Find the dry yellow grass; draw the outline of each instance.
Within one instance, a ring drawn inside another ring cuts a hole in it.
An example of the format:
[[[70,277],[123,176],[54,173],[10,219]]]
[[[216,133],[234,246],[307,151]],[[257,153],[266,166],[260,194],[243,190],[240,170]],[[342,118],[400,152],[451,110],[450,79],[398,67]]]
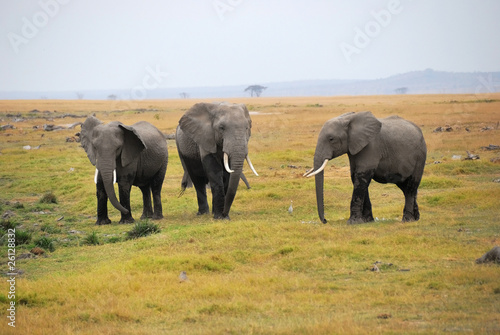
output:
[[[181,114],[198,100],[139,101],[136,106],[143,111],[118,111],[113,101],[0,101],[0,118],[9,121],[8,113],[27,115],[34,109],[82,115],[82,119],[30,119],[12,124],[17,128],[0,132],[0,209],[17,211],[16,220],[35,235],[55,238],[57,249],[46,258],[19,261],[16,265],[26,273],[17,279],[17,302],[16,329],[7,326],[6,317],[0,323],[1,334],[228,334],[435,333],[447,332],[500,333],[498,265],[477,266],[473,260],[500,242],[499,214],[500,184],[491,181],[500,177],[500,164],[488,162],[500,152],[480,150],[483,145],[500,144],[500,93],[479,96],[461,95],[277,98],[234,99],[230,102],[244,102],[252,112],[253,125],[249,151],[260,177],[248,175],[252,190],[239,189],[229,222],[213,221],[209,216],[197,217],[194,191],[189,189],[182,198],[177,198],[182,172],[174,141],[169,141],[170,161],[163,190],[165,220],[158,221],[162,233],[132,241],[123,241],[123,233],[131,229],[130,225],[116,225],[120,215],[111,208],[113,225],[95,227],[95,187],[92,181],[94,169],[77,143],[64,142],[80,129],[46,132],[32,128],[47,123],[61,125],[82,121],[91,112],[104,122],[119,120],[128,125],[143,119],[154,124],[165,133],[173,133]],[[381,221],[353,227],[346,225],[351,189],[347,156],[332,160],[325,175],[328,225],[317,224],[313,180],[300,177],[311,164],[318,132],[326,120],[346,112],[369,110],[379,117],[397,114],[421,126],[428,145],[428,161],[418,199],[422,217],[417,223],[400,224],[403,202],[402,193],[393,185],[372,184],[370,191],[374,213]],[[68,231],[98,232],[102,246],[81,246],[83,236]],[[36,202],[49,189],[57,195],[60,204],[42,206]],[[0,283],[0,308],[5,311],[9,302],[7,282]],[[465,155],[466,149],[482,157],[476,161],[453,161],[452,155]],[[132,190],[132,211],[136,213],[142,208],[140,191]],[[4,202],[20,200],[26,208],[16,210]],[[433,133],[434,128],[447,125],[454,127],[452,132]],[[369,271],[374,261],[382,261],[380,273]],[[179,271],[186,271],[190,281],[179,283]],[[25,145],[42,145],[41,149],[26,151],[21,148]],[[46,225],[60,232],[46,233],[39,228]],[[295,208],[293,216],[286,212],[292,198]],[[18,254],[28,251],[31,246],[18,246]],[[2,262],[6,260],[6,247],[0,248]],[[109,243],[109,235],[121,239],[119,243]]]

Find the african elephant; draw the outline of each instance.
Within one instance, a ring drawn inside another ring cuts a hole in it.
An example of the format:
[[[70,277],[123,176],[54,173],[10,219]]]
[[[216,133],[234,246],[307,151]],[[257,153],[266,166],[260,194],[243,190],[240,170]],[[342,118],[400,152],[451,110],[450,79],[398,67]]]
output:
[[[85,150],[90,161],[96,168],[95,179],[97,194],[97,225],[112,223],[108,217],[107,204],[108,197],[114,207],[122,213],[120,223],[130,223],[134,222],[131,212],[130,203],[130,193],[132,185],[137,186],[141,189],[143,196],[143,211],[141,219],[148,218],[159,219],[163,218],[161,199],[161,190],[168,163],[168,151],[165,137],[158,129],[148,122],[141,121],[131,126],[125,125],[117,121],[104,124],[92,115],[83,123],[81,133],[81,145]],[[117,201],[113,183],[118,182],[120,202]],[[153,196],[154,212],[151,201],[151,192]]]
[[[314,167],[303,175],[308,177],[315,176],[317,207],[320,220],[325,224],[323,187],[324,179],[324,170],[329,160],[348,153],[353,190],[350,208],[350,217],[347,223],[360,223],[373,221],[372,209],[368,191],[368,187],[372,179],[380,183],[394,183],[404,192],[405,202],[402,221],[418,221],[420,216],[416,199],[418,189],[423,173],[427,154],[426,144],[421,131],[418,126],[397,116],[392,116],[382,119],[375,118],[371,112],[363,112],[355,113],[351,112],[332,119],[325,123],[318,137],[314,158]]]
[[[248,143],[251,133],[251,121],[249,113],[244,104],[230,104],[198,103],[193,106],[181,117],[176,133],[176,142],[183,169],[187,172],[195,187],[197,193],[198,209],[198,215],[209,213],[206,190],[206,186],[209,182],[212,194],[212,211],[215,219],[229,219],[229,212],[237,191],[238,183],[242,173],[243,165],[245,158],[253,172],[257,175],[248,156]]]

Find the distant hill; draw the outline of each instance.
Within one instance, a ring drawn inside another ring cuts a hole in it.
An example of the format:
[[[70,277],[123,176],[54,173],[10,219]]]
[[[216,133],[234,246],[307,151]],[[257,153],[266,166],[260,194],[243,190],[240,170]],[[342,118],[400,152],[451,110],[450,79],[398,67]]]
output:
[[[500,92],[500,72],[479,72],[467,73],[435,71],[431,69],[421,71],[415,71],[391,76],[386,78],[371,80],[309,80],[285,82],[257,83],[248,83],[248,85],[240,85],[213,87],[186,87],[148,90],[145,99],[171,99],[180,98],[182,93],[186,97],[202,99],[246,97],[250,95],[244,92],[246,87],[253,84],[263,85],[268,88],[262,92],[262,97],[317,96],[362,95],[385,95],[406,93],[411,94],[446,94],[485,93]],[[76,92],[0,92],[0,99],[77,99]],[[106,100],[113,96],[118,100],[130,100],[131,90],[110,90],[79,91],[84,99]]]

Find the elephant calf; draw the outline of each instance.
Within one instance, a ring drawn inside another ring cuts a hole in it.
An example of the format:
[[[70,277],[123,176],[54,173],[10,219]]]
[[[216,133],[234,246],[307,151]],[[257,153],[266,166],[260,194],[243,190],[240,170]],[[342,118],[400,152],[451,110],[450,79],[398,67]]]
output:
[[[85,150],[90,161],[96,168],[95,180],[97,192],[97,225],[112,223],[108,217],[107,204],[108,197],[114,207],[122,213],[120,223],[130,223],[134,222],[131,212],[130,203],[130,193],[132,185],[137,186],[141,189],[143,196],[143,211],[141,219],[148,218],[159,219],[163,218],[161,199],[161,191],[168,163],[168,150],[165,137],[158,129],[148,122],[141,121],[131,126],[127,126],[117,121],[104,124],[92,115],[83,123],[81,133],[81,145]],[[118,203],[113,184],[118,183],[120,201]],[[154,212],[151,201],[151,192],[153,196]]]
[[[314,158],[314,167],[303,176],[309,177],[315,176],[318,215],[323,223],[327,222],[324,216],[324,198],[323,194],[324,170],[329,160],[347,153],[350,164],[351,179],[353,184],[353,192],[351,202],[349,223],[359,223],[373,221],[372,209],[368,191],[368,187],[372,179],[380,183],[394,183],[403,191],[405,198],[403,221],[414,221],[419,220],[420,215],[417,203],[417,191],[423,174],[427,153],[426,144],[421,131],[418,126],[397,116],[392,116],[382,119],[375,118],[371,112],[361,112],[357,113],[347,113],[326,122],[319,135]]]

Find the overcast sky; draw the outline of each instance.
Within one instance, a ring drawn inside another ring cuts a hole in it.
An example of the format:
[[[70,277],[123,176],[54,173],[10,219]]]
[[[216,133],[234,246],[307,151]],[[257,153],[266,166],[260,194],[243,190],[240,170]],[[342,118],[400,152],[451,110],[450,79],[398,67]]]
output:
[[[500,71],[500,1],[494,0],[216,0],[1,0],[0,5],[0,91],[33,91],[107,89],[128,89],[139,85],[152,88],[262,84],[268,82],[316,79],[374,79],[410,71],[427,69],[461,72],[478,71]]]

